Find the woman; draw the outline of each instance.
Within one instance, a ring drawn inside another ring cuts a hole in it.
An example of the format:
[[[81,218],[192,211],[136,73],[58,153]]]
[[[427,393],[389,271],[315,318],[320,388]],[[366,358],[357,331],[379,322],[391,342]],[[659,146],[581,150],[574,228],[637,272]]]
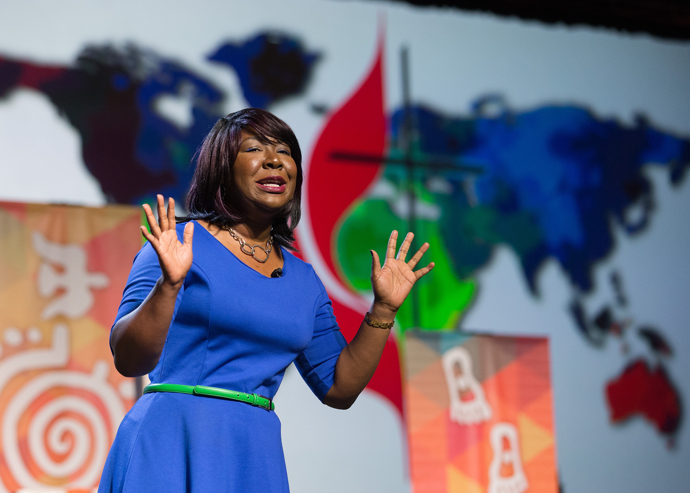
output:
[[[291,129],[271,113],[249,108],[220,119],[202,144],[188,199],[188,224],[176,225],[172,198],[166,211],[163,196],[157,196],[158,222],[148,205],[143,205],[151,231],[141,230],[148,242],[136,257],[110,337],[117,371],[129,377],[149,373],[152,384],[123,420],[107,460],[98,491],[154,492],[289,491],[280,435],[280,425],[272,401],[288,365],[293,362],[316,396],[326,405],[340,409],[349,408],[374,374],[397,310],[416,281],[432,269],[432,265],[413,271],[429,244],[405,262],[412,237],[409,233],[395,258],[397,231],[391,234],[383,268],[372,250],[372,283],[375,299],[351,344],[347,344],[338,329],[326,291],[311,266],[288,253],[299,218],[302,175],[300,147]]]

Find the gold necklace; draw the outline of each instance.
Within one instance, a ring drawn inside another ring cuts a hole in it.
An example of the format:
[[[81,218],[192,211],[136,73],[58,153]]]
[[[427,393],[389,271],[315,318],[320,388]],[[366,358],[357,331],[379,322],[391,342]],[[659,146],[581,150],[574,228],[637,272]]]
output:
[[[230,227],[225,228],[228,231],[232,238],[236,240],[240,244],[240,248],[242,252],[253,257],[257,261],[261,263],[267,262],[270,256],[272,250],[273,240],[273,236],[270,236],[266,242],[265,248],[259,245],[251,246],[242,238],[236,233],[234,229]],[[255,254],[256,249],[263,251],[265,258],[263,259],[257,258]]]

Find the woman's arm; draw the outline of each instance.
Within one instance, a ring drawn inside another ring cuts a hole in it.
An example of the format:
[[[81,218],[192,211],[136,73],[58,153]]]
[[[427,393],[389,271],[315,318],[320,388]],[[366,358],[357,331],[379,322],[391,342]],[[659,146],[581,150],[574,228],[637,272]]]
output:
[[[429,272],[434,266],[433,262],[421,269],[414,271],[414,269],[429,246],[426,242],[408,262],[405,261],[413,236],[410,232],[403,242],[397,257],[395,257],[397,231],[393,231],[389,240],[384,267],[380,266],[378,254],[372,250],[372,285],[374,292],[374,301],[368,314],[372,321],[384,323],[393,322],[395,315],[417,280]],[[371,379],[378,364],[391,330],[374,327],[363,321],[355,337],[343,350],[337,360],[333,384],[323,401],[326,405],[339,409],[347,409],[352,405]]]
[[[113,351],[115,367],[123,375],[129,377],[141,376],[148,373],[154,369],[162,352],[174,311],[176,299],[181,285],[177,286],[168,285],[161,276],[148,296],[137,309],[120,319],[113,327],[110,338],[111,347]]]
[[[162,274],[147,297],[138,308],[122,318],[114,325],[110,338],[110,344],[113,351],[115,366],[122,375],[130,377],[146,374],[155,368],[163,348],[174,311],[177,296],[192,263],[192,253],[193,223],[189,223],[185,226],[182,243],[177,239],[174,199],[169,199],[167,213],[162,195],[157,195],[159,219],[157,222],[149,206],[143,205],[151,230],[151,234],[141,225],[142,232],[157,254]]]

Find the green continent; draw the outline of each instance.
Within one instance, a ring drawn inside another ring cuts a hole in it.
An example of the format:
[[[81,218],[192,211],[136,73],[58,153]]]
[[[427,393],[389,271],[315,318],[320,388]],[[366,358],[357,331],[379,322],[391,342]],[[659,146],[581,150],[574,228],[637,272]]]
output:
[[[422,259],[418,268],[432,261],[436,264],[434,270],[418,282],[415,287],[419,303],[419,329],[438,330],[456,327],[461,317],[470,306],[477,286],[473,279],[460,280],[455,274],[436,222],[419,219],[416,222],[416,249],[425,241],[430,244],[429,250]],[[406,222],[395,215],[385,200],[372,199],[355,205],[341,226],[337,238],[337,246],[341,272],[355,290],[371,293],[371,258],[370,249],[376,250],[383,262],[390,233],[394,229],[400,232],[398,248],[407,229]],[[397,319],[402,329],[415,328],[411,295],[398,311]]]

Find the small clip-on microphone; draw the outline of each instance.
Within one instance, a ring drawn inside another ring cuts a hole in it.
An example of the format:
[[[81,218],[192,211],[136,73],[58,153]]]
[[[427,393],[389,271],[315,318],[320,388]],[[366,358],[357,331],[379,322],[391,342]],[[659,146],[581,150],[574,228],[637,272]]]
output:
[[[282,277],[283,273],[283,272],[282,268],[276,268],[271,274],[271,278],[278,278]]]

